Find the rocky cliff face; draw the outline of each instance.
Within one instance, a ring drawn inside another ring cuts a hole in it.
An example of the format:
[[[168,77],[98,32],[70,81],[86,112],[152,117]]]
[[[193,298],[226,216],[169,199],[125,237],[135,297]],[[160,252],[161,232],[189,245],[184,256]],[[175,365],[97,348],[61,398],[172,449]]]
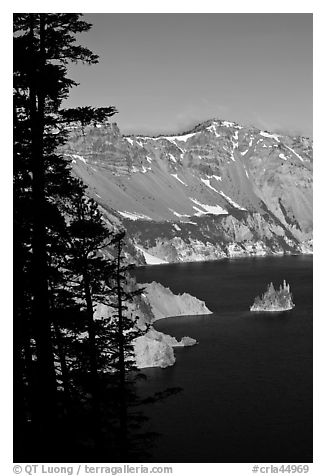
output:
[[[151,322],[164,318],[187,315],[198,315],[211,314],[211,311],[206,306],[204,302],[193,296],[187,293],[177,295],[173,294],[171,290],[154,281],[155,282],[142,284],[140,285],[145,288],[143,297],[151,308],[153,316]]]
[[[176,295],[172,293],[170,289],[165,287],[158,283],[154,282],[150,283],[140,284],[143,289],[142,294],[136,297],[128,306],[127,313],[135,319],[137,315],[137,326],[142,329],[150,328],[145,335],[135,339],[134,346],[136,364],[138,368],[153,367],[159,367],[164,368],[175,364],[175,358],[173,348],[190,346],[196,344],[196,340],[186,336],[179,341],[175,338],[171,336],[155,330],[151,325],[157,320],[168,317],[186,315],[198,315],[211,314],[211,312],[206,306],[204,302],[189,294]],[[103,304],[97,304],[94,315],[95,319],[108,318],[112,318],[114,312],[112,308]],[[135,281],[134,286],[138,287]]]
[[[116,124],[85,128],[84,133],[78,128],[71,129],[70,138],[63,152],[71,158],[73,170],[89,187],[89,194],[98,201],[109,220],[122,223],[127,230],[130,240],[128,250],[131,260],[139,264],[207,260],[237,256],[312,252],[312,141],[308,138],[279,135],[221,120],[211,120],[197,126],[191,131],[180,135],[153,137],[134,136],[126,137],[121,134]]]

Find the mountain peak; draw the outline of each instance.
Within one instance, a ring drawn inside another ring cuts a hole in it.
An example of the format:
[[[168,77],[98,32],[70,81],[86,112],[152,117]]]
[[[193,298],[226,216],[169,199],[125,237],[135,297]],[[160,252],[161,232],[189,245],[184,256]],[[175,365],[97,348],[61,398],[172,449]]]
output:
[[[88,184],[91,196],[106,210],[126,227],[137,249],[141,249],[144,255],[168,262],[204,259],[215,259],[219,257],[292,252],[307,252],[311,251],[312,224],[312,142],[301,138],[267,132],[250,126],[243,126],[232,121],[216,118],[201,123],[190,130],[174,135],[161,135],[157,137],[121,135],[116,124],[85,129],[84,135],[78,130],[72,132],[64,151],[71,160],[74,172]]]

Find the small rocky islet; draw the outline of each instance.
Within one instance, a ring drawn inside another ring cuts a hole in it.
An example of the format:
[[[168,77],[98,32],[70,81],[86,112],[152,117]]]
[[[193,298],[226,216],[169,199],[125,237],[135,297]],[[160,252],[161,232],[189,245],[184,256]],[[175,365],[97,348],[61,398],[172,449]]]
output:
[[[255,299],[254,304],[250,307],[250,311],[277,312],[285,311],[290,310],[295,307],[292,294],[290,291],[290,286],[284,279],[283,283],[283,287],[281,284],[278,290],[275,288],[272,282],[268,285],[267,290],[262,296],[257,296]]]

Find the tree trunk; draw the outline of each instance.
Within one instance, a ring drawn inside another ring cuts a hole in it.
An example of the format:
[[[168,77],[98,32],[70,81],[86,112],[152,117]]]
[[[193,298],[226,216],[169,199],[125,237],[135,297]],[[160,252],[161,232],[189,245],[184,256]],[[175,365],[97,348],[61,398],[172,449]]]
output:
[[[96,343],[96,333],[94,319],[93,303],[91,289],[90,281],[87,268],[85,267],[83,277],[88,320],[89,351],[91,378],[91,390],[93,399],[92,404],[93,419],[92,426],[92,430],[95,448],[95,453],[94,455],[95,459],[103,458],[103,452],[108,449],[103,448],[103,443],[101,431],[101,426],[102,422],[100,404],[100,391],[98,369],[98,363]]]
[[[38,396],[38,412],[37,425],[41,433],[49,433],[49,419],[55,418],[56,382],[51,336],[51,328],[49,314],[49,300],[46,243],[45,208],[45,174],[43,156],[44,110],[45,100],[42,88],[42,79],[45,61],[44,40],[45,31],[44,14],[40,14],[40,45],[39,52],[35,51],[34,40],[34,20],[35,14],[30,14],[30,37],[31,58],[30,79],[30,105],[31,127],[32,177],[33,213],[32,236],[32,259],[33,312],[33,322],[35,334],[37,351],[38,381],[36,392]]]
[[[120,435],[120,449],[121,457],[126,458],[128,451],[127,444],[128,446],[127,437],[127,413],[126,390],[126,382],[125,359],[125,346],[123,328],[123,310],[121,280],[120,274],[121,262],[121,238],[118,242],[117,265],[117,287],[118,309],[118,325],[119,347],[119,366],[118,364],[119,372],[119,393],[120,397],[119,402]]]
[[[63,341],[60,329],[57,323],[55,321],[53,324],[55,335],[56,344],[57,352],[59,359],[61,371],[62,382],[64,393],[65,407],[65,411],[69,413],[70,407],[70,395],[69,374],[68,369],[66,361],[65,354],[63,346]]]
[[[85,266],[83,277],[85,296],[87,311],[88,327],[89,343],[89,347],[90,367],[93,384],[96,385],[97,381],[98,373],[97,362],[96,339],[96,332],[95,332],[93,303],[92,298],[90,286],[90,282],[87,270]]]

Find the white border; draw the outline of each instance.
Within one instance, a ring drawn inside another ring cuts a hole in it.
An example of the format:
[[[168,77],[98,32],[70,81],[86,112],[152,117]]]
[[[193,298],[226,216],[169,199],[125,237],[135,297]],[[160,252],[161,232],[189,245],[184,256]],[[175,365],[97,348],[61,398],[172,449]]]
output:
[[[132,2],[74,1],[69,2],[60,0],[52,4],[36,1],[31,2],[15,1],[2,7],[1,37],[2,53],[5,58],[1,74],[2,115],[1,120],[2,139],[5,144],[2,148],[0,199],[2,224],[1,241],[2,261],[1,285],[2,295],[2,340],[0,361],[1,365],[1,407],[2,411],[1,428],[2,435],[0,468],[7,468],[1,474],[12,474],[11,456],[12,452],[12,394],[11,390],[12,374],[11,358],[12,354],[11,308],[12,298],[11,284],[12,252],[12,169],[11,165],[12,149],[12,124],[10,120],[12,112],[11,94],[12,80],[12,12],[57,11],[64,12],[81,11],[85,13],[124,12],[201,12],[240,13],[273,12],[314,13],[314,154],[316,158],[316,166],[314,174],[314,224],[315,246],[314,273],[314,463],[310,465],[310,474],[326,474],[325,443],[325,411],[326,401],[325,382],[326,370],[324,349],[326,340],[325,323],[326,317],[322,311],[322,302],[325,284],[325,264],[324,255],[326,247],[325,207],[326,203],[323,192],[326,180],[325,164],[326,160],[324,141],[326,124],[325,77],[325,40],[326,18],[322,2],[284,1],[275,0],[271,2],[236,1],[219,3],[204,1],[188,3],[168,0],[163,2],[136,1]],[[206,475],[244,475],[251,474],[252,464],[173,464],[174,474],[194,474],[204,470]]]

